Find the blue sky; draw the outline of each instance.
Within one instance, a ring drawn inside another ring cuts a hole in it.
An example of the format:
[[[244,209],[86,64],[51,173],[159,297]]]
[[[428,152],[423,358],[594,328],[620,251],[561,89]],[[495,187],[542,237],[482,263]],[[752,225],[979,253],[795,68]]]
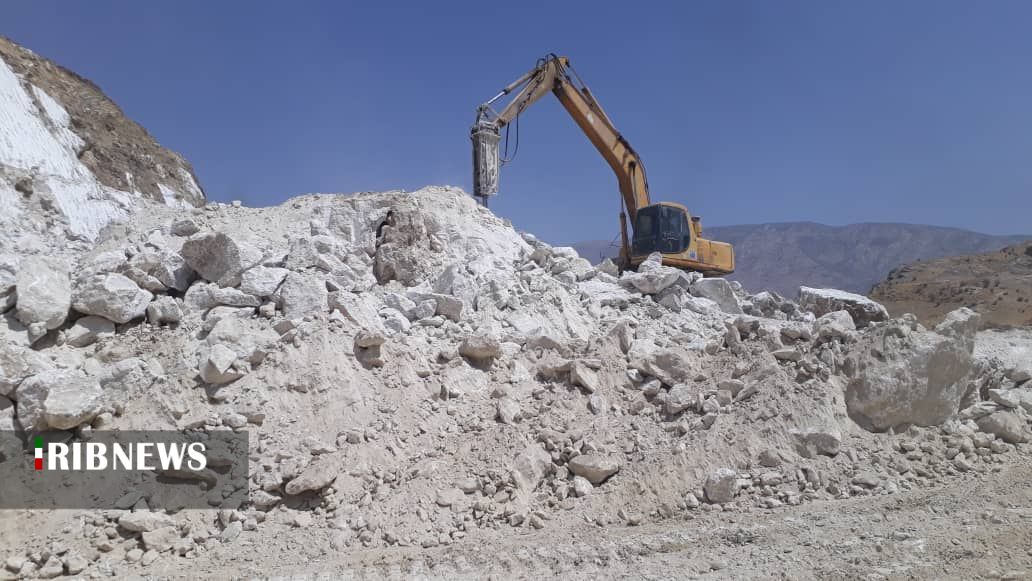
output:
[[[893,221],[958,226],[993,233],[1032,233],[1032,33],[1032,3],[1001,0],[986,2],[695,1],[687,2],[245,2],[181,0],[176,2],[37,0],[5,3],[0,32],[91,79],[164,144],[190,159],[211,199],[267,206],[299,193],[413,189],[429,183],[471,187],[468,130],[476,106],[550,52],[566,54],[645,162],[654,199],[683,202],[708,225],[804,220],[836,224],[864,221]],[[520,155],[502,171],[500,196],[492,200],[493,211],[554,242],[612,238],[617,232],[618,194],[612,173],[554,99],[546,98],[522,116]]]

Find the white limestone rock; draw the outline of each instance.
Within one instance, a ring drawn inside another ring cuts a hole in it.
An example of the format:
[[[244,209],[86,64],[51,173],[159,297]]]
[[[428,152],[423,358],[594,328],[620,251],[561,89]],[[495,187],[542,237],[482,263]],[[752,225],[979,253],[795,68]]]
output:
[[[65,370],[51,370],[30,377],[21,382],[14,394],[14,398],[17,403],[17,417],[24,429],[30,431],[39,431],[49,429],[71,429],[92,421],[101,409],[103,392],[98,381],[79,371]]]
[[[885,307],[879,303],[865,296],[835,289],[820,289],[803,286],[799,290],[798,304],[804,309],[812,312],[818,317],[835,311],[846,310],[851,316],[857,328],[862,328],[874,323],[888,320],[889,316]]]
[[[155,295],[142,289],[134,282],[123,275],[115,273],[104,273],[90,276],[77,281],[73,294],[73,308],[83,314],[100,316],[120,324],[145,316],[147,306]]]
[[[71,303],[71,282],[67,266],[60,261],[43,257],[29,257],[21,259],[16,278],[15,286],[17,295],[16,314],[19,321],[28,326],[40,323],[47,329],[55,329],[63,324],[68,314]]]
[[[239,283],[243,272],[260,263],[263,255],[260,250],[239,238],[220,232],[209,232],[194,235],[184,242],[180,253],[190,267],[206,280],[216,283],[221,287],[234,286]]]
[[[107,338],[115,335],[115,325],[109,320],[100,316],[90,315],[78,319],[72,327],[65,331],[65,343],[74,347],[85,347],[103,338]]]

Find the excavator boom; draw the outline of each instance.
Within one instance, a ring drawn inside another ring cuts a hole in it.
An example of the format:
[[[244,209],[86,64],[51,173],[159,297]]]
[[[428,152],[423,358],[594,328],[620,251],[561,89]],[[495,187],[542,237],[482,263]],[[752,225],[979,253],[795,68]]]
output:
[[[539,60],[535,67],[517,79],[477,109],[477,117],[470,133],[473,144],[474,194],[486,205],[489,197],[497,194],[502,159],[500,153],[501,130],[518,121],[519,115],[546,94],[553,93],[616,174],[622,201],[620,262],[623,267],[635,266],[655,250],[663,253],[664,264],[705,272],[728,273],[734,270],[733,249],[728,244],[701,239],[701,224],[697,218],[693,219],[682,205],[670,203],[652,204],[642,160],[617,129],[591,92],[571,67],[568,59],[554,54]],[[497,111],[492,106],[498,99],[516,93],[501,110]],[[633,241],[628,238],[627,217],[635,229]]]

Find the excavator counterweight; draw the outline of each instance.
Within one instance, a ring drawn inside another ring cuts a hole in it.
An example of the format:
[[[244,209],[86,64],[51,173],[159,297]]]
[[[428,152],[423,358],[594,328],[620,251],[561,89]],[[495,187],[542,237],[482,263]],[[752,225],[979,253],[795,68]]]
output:
[[[519,114],[547,93],[553,93],[616,174],[622,201],[622,210],[620,214],[621,246],[619,262],[622,269],[638,265],[654,252],[661,252],[665,265],[712,274],[728,274],[734,271],[734,253],[731,244],[704,239],[700,220],[692,216],[683,205],[671,202],[655,203],[651,201],[643,163],[638,155],[618,131],[589,90],[572,69],[567,58],[552,54],[540,60],[534,68],[503,89],[491,99],[478,107],[476,120],[471,130],[473,149],[473,193],[485,206],[489,197],[497,194],[499,187],[501,130],[517,119]],[[515,95],[500,112],[493,109],[491,104],[515,91]],[[632,234],[628,236],[628,217]]]

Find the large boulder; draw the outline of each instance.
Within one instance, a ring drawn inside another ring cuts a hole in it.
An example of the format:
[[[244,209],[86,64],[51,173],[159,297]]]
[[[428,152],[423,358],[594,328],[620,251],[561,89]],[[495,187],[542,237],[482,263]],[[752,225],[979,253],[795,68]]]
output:
[[[459,353],[463,356],[473,360],[480,361],[489,360],[499,356],[502,352],[500,343],[497,339],[489,335],[483,334],[471,334],[465,338],[459,346]]]
[[[48,359],[36,351],[5,342],[0,342],[0,396],[10,396],[23,380],[29,377],[48,370],[52,367]]]
[[[180,254],[168,251],[146,251],[134,255],[128,262],[128,266],[134,270],[156,280],[162,287],[182,292],[187,290],[197,275]]]
[[[856,330],[856,326],[851,315],[845,309],[821,315],[815,322],[815,330],[818,342],[825,342],[837,339],[844,341],[853,335]]]
[[[288,482],[283,490],[289,495],[297,495],[309,491],[319,491],[333,483],[338,474],[338,467],[329,459],[322,457],[307,467],[296,477]]]
[[[268,297],[274,294],[289,272],[289,270],[282,268],[258,266],[249,269],[242,274],[241,279],[240,290],[248,294],[258,297]]]
[[[633,298],[630,292],[620,285],[600,280],[594,279],[578,283],[578,288],[582,298],[587,298],[596,301],[603,306],[611,306],[619,308],[627,306]]]
[[[260,363],[266,354],[265,347],[277,340],[277,332],[263,327],[257,327],[250,321],[234,316],[227,316],[219,319],[209,332],[206,341],[208,345],[213,346],[218,344],[226,346],[233,351],[238,358],[252,364]]]
[[[163,512],[147,511],[136,511],[122,514],[118,521],[119,526],[129,531],[136,532],[150,532],[164,527],[175,526],[176,522],[174,517]]]
[[[841,451],[841,433],[835,429],[815,427],[810,427],[803,429],[794,429],[789,431],[794,439],[797,452],[804,458],[814,458],[818,455],[835,456]]]
[[[1020,412],[1004,411],[997,411],[977,419],[976,423],[981,431],[992,434],[1006,442],[1012,444],[1028,442],[1031,435],[1028,426]]]
[[[322,314],[328,311],[328,292],[324,278],[301,273],[292,272],[285,277],[280,289],[283,314],[289,319],[293,319]]]
[[[148,321],[153,325],[158,325],[164,323],[177,323],[181,321],[183,315],[182,310],[178,302],[172,296],[160,296],[148,305],[146,310]]]
[[[804,309],[812,312],[818,317],[836,311],[845,310],[850,314],[855,324],[859,328],[865,327],[874,322],[886,321],[890,318],[885,307],[865,296],[835,289],[818,289],[804,286],[800,287],[798,303]]]
[[[21,259],[15,282],[17,296],[16,315],[19,321],[30,327],[34,324],[41,324],[47,329],[56,329],[66,320],[71,304],[71,283],[68,268],[59,261],[43,257],[30,257]]]
[[[65,343],[74,347],[85,347],[95,342],[99,339],[114,336],[115,332],[115,325],[109,320],[103,317],[89,315],[78,319],[72,327],[65,331]]]
[[[330,308],[339,312],[349,321],[362,328],[378,334],[386,334],[386,329],[373,304],[374,298],[366,294],[357,294],[346,291],[336,291],[329,294],[328,300]]]
[[[572,473],[586,479],[594,485],[600,485],[611,476],[619,471],[621,466],[620,461],[615,457],[593,453],[579,455],[569,460],[567,466]]]
[[[862,428],[877,431],[914,424],[924,426],[938,425],[956,413],[967,387],[967,380],[973,368],[973,335],[979,315],[967,309],[950,314],[951,325],[940,332],[921,330],[914,320],[898,320],[866,333],[850,352],[845,361],[844,370],[849,378],[845,393],[848,413]]]
[[[512,472],[518,487],[525,492],[533,491],[547,475],[552,465],[552,460],[550,454],[540,446],[536,444],[529,444],[520,454],[516,456],[512,464]]]
[[[653,253],[639,265],[638,272],[625,272],[620,279],[620,284],[634,289],[643,294],[656,294],[676,283],[684,276],[683,272],[675,268],[663,266],[661,262],[662,256],[658,253]]]
[[[151,292],[142,289],[134,282],[122,274],[114,273],[104,273],[90,276],[79,280],[75,286],[72,305],[75,310],[83,314],[100,316],[116,323],[125,323],[145,315],[147,306],[154,296]]]
[[[216,284],[196,281],[187,291],[184,297],[184,303],[188,311],[205,311],[219,305],[235,307],[258,307],[261,303],[259,298],[235,288],[221,288]]]
[[[96,378],[89,377],[80,371],[62,370],[50,370],[25,379],[16,390],[13,398],[17,403],[17,417],[23,428],[28,431],[39,431],[49,429],[72,429],[82,424],[91,422],[101,409],[103,394],[102,388]]]
[[[213,385],[219,385],[229,383],[244,376],[246,372],[237,365],[237,355],[233,350],[223,344],[216,344],[207,349],[202,351],[201,360],[199,366],[199,375],[204,382]]]
[[[263,257],[262,252],[244,241],[221,232],[214,233],[210,232],[194,235],[184,242],[181,253],[187,264],[202,277],[223,287],[234,286],[240,282],[241,274],[246,270],[260,263]]]
[[[685,353],[668,348],[658,347],[651,339],[637,339],[632,342],[627,353],[628,368],[636,369],[645,374],[659,378],[664,384],[674,385],[688,381],[692,374],[693,368]]]
[[[723,278],[704,278],[694,282],[691,286],[691,292],[694,296],[709,299],[717,303],[723,312],[731,314],[742,314],[743,310],[733,289],[729,282]]]
[[[0,313],[3,313],[15,306],[17,298],[16,289],[16,283],[19,260],[16,255],[8,254],[2,254],[0,257]]]
[[[732,468],[720,468],[709,475],[705,483],[704,488],[705,497],[708,502],[716,504],[723,504],[731,502],[737,494],[738,490],[737,474]]]

